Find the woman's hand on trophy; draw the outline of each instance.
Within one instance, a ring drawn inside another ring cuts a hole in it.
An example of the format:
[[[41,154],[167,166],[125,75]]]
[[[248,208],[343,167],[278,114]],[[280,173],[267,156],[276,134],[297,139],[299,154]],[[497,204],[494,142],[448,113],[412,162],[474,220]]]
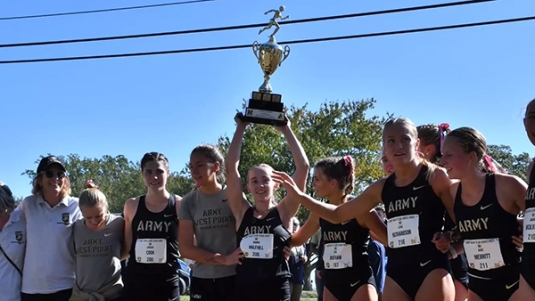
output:
[[[242,127],[244,129],[251,123],[249,122],[244,121],[239,117],[243,116],[242,113],[239,112],[235,115],[234,120],[238,126],[236,127]]]
[[[287,123],[285,125],[279,126],[275,126],[276,129],[281,132],[284,133],[285,130],[287,130],[291,129],[291,122],[285,113],[284,118]]]

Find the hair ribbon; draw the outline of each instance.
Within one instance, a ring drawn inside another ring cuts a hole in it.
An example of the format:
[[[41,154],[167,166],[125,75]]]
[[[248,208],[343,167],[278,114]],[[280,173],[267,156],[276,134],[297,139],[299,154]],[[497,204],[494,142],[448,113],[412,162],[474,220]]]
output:
[[[450,125],[447,123],[443,123],[438,126],[439,127],[440,141],[440,150],[442,150],[443,142],[445,137],[444,132],[447,132],[449,129]]]

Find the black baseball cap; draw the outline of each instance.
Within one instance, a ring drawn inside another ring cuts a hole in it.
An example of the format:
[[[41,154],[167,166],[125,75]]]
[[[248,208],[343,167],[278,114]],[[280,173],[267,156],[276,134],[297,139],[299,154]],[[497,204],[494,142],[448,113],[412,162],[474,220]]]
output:
[[[64,165],[56,156],[50,155],[51,156],[44,157],[40,162],[37,169],[37,174],[44,172],[52,165],[57,164],[62,170],[62,171],[66,172],[65,166]]]

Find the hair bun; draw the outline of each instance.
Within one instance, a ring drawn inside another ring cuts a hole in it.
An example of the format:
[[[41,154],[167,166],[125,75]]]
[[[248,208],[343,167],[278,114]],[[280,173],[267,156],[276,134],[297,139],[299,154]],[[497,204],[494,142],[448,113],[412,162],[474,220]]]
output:
[[[86,188],[91,189],[89,188],[99,189],[99,186],[94,183],[93,180],[88,180],[86,186]]]

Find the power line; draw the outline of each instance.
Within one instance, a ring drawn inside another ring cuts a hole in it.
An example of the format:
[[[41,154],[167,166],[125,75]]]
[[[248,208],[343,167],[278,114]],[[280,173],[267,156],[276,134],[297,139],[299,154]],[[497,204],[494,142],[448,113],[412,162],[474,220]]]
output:
[[[464,28],[491,25],[529,21],[535,20],[535,16],[518,18],[488,21],[472,23],[467,23],[451,25],[403,30],[363,34],[344,36],[329,37],[309,39],[287,41],[279,43],[283,45],[298,44],[353,39],[383,36],[425,32]],[[226,50],[246,48],[250,48],[252,44],[235,45],[201,48],[185,49],[161,51],[147,52],[129,53],[102,55],[67,57],[32,59],[12,60],[0,61],[0,64],[11,64],[28,63],[47,62],[64,61],[83,60],[141,56],[146,56],[172,54],[200,52]]]
[[[80,11],[70,12],[57,13],[34,15],[17,16],[9,17],[1,17],[0,21],[27,19],[53,17],[71,15],[89,14],[96,13],[100,13],[118,11],[130,10],[152,8],[159,7],[180,5],[196,3],[213,1],[215,0],[188,0],[190,1],[173,2],[148,5],[133,6],[116,8],[105,9],[93,10]]]
[[[0,48],[31,46],[37,46],[57,44],[61,44],[76,43],[126,39],[141,38],[163,36],[187,34],[233,30],[253,28],[265,26],[267,23],[259,23],[255,24],[210,28],[176,31],[129,35],[89,38],[33,42],[7,44],[0,44]],[[492,2],[497,0],[466,0],[468,1],[463,1],[437,4],[402,8],[377,11],[340,15],[313,18],[285,21],[278,24],[293,24],[332,20],[386,14],[423,10],[472,4],[487,2]]]

